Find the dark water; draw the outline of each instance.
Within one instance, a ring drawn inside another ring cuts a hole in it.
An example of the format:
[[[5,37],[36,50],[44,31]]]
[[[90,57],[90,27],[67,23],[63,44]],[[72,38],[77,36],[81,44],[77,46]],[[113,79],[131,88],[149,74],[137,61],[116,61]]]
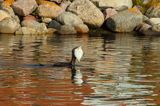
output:
[[[67,35],[63,36],[55,35],[46,35],[40,36],[30,35],[21,36],[5,35],[0,35],[0,106],[155,106],[160,105],[160,36],[135,36],[131,34],[122,34],[112,35],[113,34],[96,35],[92,36],[83,34],[85,35]],[[61,67],[51,67],[52,63],[61,62],[66,62],[70,60],[72,48],[78,45],[82,45],[85,52],[84,58],[82,60],[81,65],[73,68]],[[43,64],[46,66],[41,66],[38,64]]]

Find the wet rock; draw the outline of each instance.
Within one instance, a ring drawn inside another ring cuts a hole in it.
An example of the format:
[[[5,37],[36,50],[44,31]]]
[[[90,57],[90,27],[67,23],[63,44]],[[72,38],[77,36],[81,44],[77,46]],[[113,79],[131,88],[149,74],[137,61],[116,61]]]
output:
[[[101,25],[102,25],[104,21],[104,17],[102,12],[91,2],[88,0],[74,0],[70,5],[68,8],[68,11],[72,12],[79,16],[83,21],[85,23],[93,27],[101,27]]]
[[[82,18],[81,20],[77,15],[76,15],[70,12],[64,12],[55,19],[61,23],[61,24],[66,25],[70,25],[75,26],[73,25],[83,24]]]
[[[90,0],[94,3],[98,5],[97,6],[101,8],[108,7],[118,8],[124,6],[128,6],[126,7],[131,8],[133,4],[132,1],[133,0]]]
[[[105,19],[105,20],[114,15],[118,13],[115,9],[111,8],[107,8],[103,13],[104,13]]]
[[[0,21],[4,20],[3,19],[11,17],[8,13],[2,10],[0,10]]]
[[[79,24],[74,26],[76,31],[78,32],[76,33],[88,33],[89,31],[89,29],[87,25],[83,24]]]
[[[63,9],[59,6],[53,2],[46,4],[42,4],[38,6],[37,13],[40,17],[54,18],[61,14],[63,11]]]
[[[14,5],[12,6],[15,13],[21,16],[25,16],[28,15],[34,11],[37,7],[38,6],[35,0],[18,0],[12,4]]]
[[[76,34],[77,32],[73,26],[68,25],[65,25],[61,26],[60,30],[58,30],[58,33],[61,34]]]
[[[54,28],[58,30],[60,29],[62,25],[58,22],[55,20],[53,20],[49,23],[48,28]]]
[[[118,14],[114,15],[106,20],[106,27],[110,29],[111,31],[118,32],[129,32],[133,31],[135,27],[142,23],[143,20],[143,16],[139,10],[135,7],[130,9],[129,9],[125,11],[119,12]]]
[[[0,22],[0,33],[15,33],[16,31],[20,26],[20,24],[13,18],[6,18],[1,21]]]

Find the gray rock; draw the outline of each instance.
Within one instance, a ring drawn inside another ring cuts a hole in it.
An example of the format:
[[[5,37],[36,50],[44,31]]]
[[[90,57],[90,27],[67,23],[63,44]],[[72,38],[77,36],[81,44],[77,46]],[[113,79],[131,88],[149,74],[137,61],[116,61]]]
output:
[[[90,0],[97,5],[97,6],[101,8],[108,7],[119,8],[123,6],[127,6],[129,8],[133,7],[131,6],[133,5],[132,0]]]
[[[57,31],[59,32],[57,33],[66,35],[69,34],[76,34],[77,32],[73,26],[68,25],[65,25],[61,26],[60,30]]]
[[[19,15],[21,16],[25,16],[28,15],[34,11],[37,7],[38,6],[35,0],[18,0],[14,2],[12,7],[13,7],[14,12]]]
[[[84,23],[85,23],[93,27],[101,27],[101,25],[102,25],[104,21],[104,17],[102,12],[91,2],[88,0],[74,0],[70,5],[68,8],[68,12],[69,11],[74,13],[82,19]]]
[[[135,27],[142,23],[143,19],[143,16],[140,11],[136,8],[134,8],[124,11],[120,12],[117,14],[111,17],[106,20],[106,24],[107,28],[108,28],[112,31],[117,32],[129,32],[133,31]]]
[[[19,30],[20,24],[13,18],[6,18],[1,21],[0,22],[0,33],[15,33],[18,28]]]
[[[77,15],[76,15],[70,12],[64,12],[55,19],[60,22],[60,23],[64,25],[68,25],[75,26],[73,25],[83,24],[82,18],[81,20]]]
[[[60,29],[62,25],[58,22],[54,20],[53,20],[49,23],[48,28],[54,28],[58,30]]]

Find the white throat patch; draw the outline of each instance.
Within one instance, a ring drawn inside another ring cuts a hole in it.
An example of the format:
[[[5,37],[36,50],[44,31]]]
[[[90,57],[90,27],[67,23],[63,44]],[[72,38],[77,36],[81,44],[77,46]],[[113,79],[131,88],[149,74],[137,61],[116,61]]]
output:
[[[81,46],[77,48],[76,48],[74,52],[74,54],[75,56],[78,61],[79,63],[83,55],[83,51],[81,47]]]

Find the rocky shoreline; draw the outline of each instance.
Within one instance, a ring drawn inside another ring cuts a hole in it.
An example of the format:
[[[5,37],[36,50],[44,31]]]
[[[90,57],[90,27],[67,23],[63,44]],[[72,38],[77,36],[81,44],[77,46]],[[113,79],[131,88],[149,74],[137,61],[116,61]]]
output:
[[[145,12],[142,11],[142,7],[138,5],[134,5],[132,0],[0,0],[0,33],[9,34],[53,34],[51,33],[67,34],[88,33],[91,29],[102,28],[106,29],[113,32],[130,32],[135,31],[142,34],[147,35],[160,35],[160,1],[157,1],[157,3],[148,7]],[[144,4],[148,3],[152,0],[143,0]]]

